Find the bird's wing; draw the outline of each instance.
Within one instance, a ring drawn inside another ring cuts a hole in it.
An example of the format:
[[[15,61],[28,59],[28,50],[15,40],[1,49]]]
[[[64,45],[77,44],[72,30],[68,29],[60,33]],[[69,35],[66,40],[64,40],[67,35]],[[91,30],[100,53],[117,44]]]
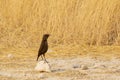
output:
[[[39,52],[43,50],[45,45],[45,44],[46,43],[42,42],[39,49]]]

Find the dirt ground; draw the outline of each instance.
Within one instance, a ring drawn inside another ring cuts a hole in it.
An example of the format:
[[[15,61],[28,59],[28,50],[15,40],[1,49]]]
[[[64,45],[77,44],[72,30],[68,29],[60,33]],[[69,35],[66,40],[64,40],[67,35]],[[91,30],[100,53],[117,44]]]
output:
[[[59,51],[59,55],[51,50],[46,54],[47,60],[49,63],[51,67],[52,72],[38,72],[34,69],[37,63],[36,58],[36,54],[37,56],[36,50],[27,50],[29,51],[23,50],[10,49],[12,50],[5,49],[2,49],[0,52],[0,80],[120,80],[120,61],[119,54],[118,50],[117,52],[113,51],[115,50],[109,51],[105,54],[101,53],[99,56],[98,53],[93,50],[88,52],[89,53],[84,54],[85,51],[79,53],[73,54],[70,53],[69,55],[67,52],[66,56],[64,53],[60,53]],[[106,52],[105,50],[104,52]],[[107,56],[108,55],[110,56]]]

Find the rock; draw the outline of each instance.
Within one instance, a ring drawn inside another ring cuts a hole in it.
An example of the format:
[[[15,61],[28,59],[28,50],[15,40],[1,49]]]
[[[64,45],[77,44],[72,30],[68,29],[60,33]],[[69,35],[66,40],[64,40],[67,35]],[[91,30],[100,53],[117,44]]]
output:
[[[45,72],[51,72],[51,70],[50,66],[47,62],[43,61],[39,61],[41,62],[38,62],[35,68],[36,71]]]
[[[107,67],[103,64],[94,64],[96,65],[92,68],[96,68],[94,69],[99,68],[103,68]]]
[[[83,70],[87,70],[89,68],[85,65],[81,65],[81,69]]]
[[[75,69],[76,68],[80,68],[80,65],[73,65],[72,67]]]
[[[14,57],[13,54],[8,54],[7,57],[9,58],[13,58]]]
[[[80,68],[76,65],[73,65],[73,68]]]

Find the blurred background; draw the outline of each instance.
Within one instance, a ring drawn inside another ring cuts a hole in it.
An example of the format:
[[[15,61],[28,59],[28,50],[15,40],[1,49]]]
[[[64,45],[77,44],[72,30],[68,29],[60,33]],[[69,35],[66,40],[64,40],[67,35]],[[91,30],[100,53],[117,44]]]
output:
[[[49,43],[51,47],[59,45],[67,45],[68,48],[70,44],[71,45],[74,46],[74,45],[93,46],[119,46],[120,44],[120,0],[0,0],[0,47],[3,48],[11,47],[32,48],[38,48],[40,44],[43,34],[47,33],[51,34],[50,38],[49,39]]]

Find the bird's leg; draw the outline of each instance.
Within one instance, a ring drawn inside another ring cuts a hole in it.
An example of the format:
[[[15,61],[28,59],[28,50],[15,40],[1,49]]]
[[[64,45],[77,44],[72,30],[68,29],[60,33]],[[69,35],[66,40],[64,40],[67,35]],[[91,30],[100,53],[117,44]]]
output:
[[[48,62],[45,57],[45,54],[43,54],[43,55],[45,62],[47,62],[48,64]]]
[[[41,56],[42,60],[43,60],[42,54]]]

